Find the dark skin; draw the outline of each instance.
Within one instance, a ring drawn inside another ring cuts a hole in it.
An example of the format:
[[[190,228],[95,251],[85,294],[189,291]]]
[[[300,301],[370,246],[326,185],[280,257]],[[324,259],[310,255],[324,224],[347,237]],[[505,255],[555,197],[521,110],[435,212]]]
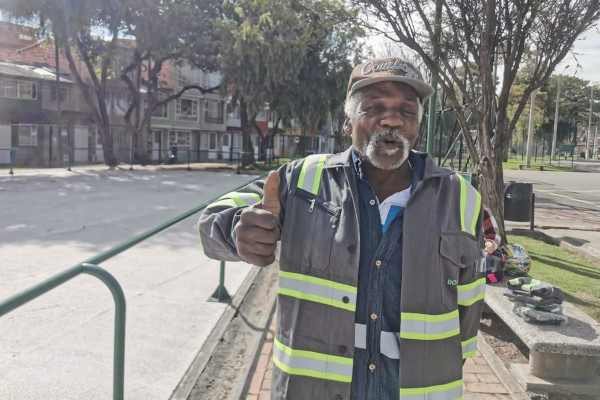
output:
[[[352,136],[353,147],[359,152],[364,168],[364,172],[381,202],[391,195],[411,186],[411,172],[407,161],[402,159],[403,152],[405,147],[403,143],[391,143],[374,146],[373,153],[369,154],[361,150],[376,132],[380,130],[391,129],[397,130],[410,146],[408,150],[412,149],[418,138],[419,125],[417,95],[411,87],[405,84],[397,82],[381,82],[361,88],[356,94],[359,100],[356,115],[351,119],[346,116],[346,133]],[[379,167],[373,164],[377,164],[386,168]]]
[[[358,149],[366,146],[376,131],[389,128],[397,130],[400,136],[406,139],[408,146],[390,137],[386,137],[379,143],[373,147],[373,151],[367,156],[360,155],[364,162],[364,171],[378,198],[382,201],[391,195],[411,186],[411,173],[407,162],[401,158],[406,146],[410,151],[418,137],[418,107],[416,94],[411,87],[397,82],[380,82],[361,89],[357,114],[352,120],[346,118],[346,132],[352,135],[354,149]],[[281,236],[279,214],[281,210],[278,196],[279,190],[279,175],[273,170],[265,180],[263,201],[243,210],[238,223],[234,229],[238,254],[244,261],[259,266],[269,266],[275,259],[274,254],[277,242]],[[386,168],[375,167],[373,161]]]

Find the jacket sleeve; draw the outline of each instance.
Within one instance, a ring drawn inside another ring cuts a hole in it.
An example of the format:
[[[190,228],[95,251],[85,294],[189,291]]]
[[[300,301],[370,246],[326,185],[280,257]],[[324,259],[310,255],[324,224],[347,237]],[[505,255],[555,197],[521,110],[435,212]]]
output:
[[[479,258],[475,253],[475,260],[462,269],[459,276],[458,292],[459,296],[458,306],[462,347],[463,359],[473,356],[477,348],[477,334],[479,327],[480,319],[483,308],[486,282],[485,277],[484,237],[482,225],[483,210],[481,210],[476,228],[477,236],[477,244],[480,250]]]
[[[241,261],[236,248],[234,228],[239,221],[240,215],[244,209],[257,203],[262,199],[263,193],[264,180],[260,180],[251,183],[239,190],[225,194],[216,201],[208,205],[203,211],[199,219],[198,226],[200,240],[206,255],[210,258],[225,261]],[[280,218],[283,222],[285,199],[287,195],[287,164],[279,168],[280,182],[279,198],[282,208]]]

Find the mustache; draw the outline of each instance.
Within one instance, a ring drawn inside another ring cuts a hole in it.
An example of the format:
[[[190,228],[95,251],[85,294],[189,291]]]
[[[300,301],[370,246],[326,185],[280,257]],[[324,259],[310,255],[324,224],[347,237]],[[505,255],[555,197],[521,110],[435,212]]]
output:
[[[375,132],[371,138],[371,143],[376,143],[384,139],[385,138],[389,139],[391,137],[393,140],[398,142],[403,141],[403,138],[400,133],[400,130],[396,129],[386,128],[386,129],[378,131]]]

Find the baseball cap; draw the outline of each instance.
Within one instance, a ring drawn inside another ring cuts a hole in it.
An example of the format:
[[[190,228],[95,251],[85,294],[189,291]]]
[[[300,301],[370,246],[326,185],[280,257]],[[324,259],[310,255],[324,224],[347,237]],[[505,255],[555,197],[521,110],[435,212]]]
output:
[[[429,84],[425,83],[419,70],[407,61],[397,58],[390,58],[369,60],[354,67],[353,71],[350,77],[347,93],[347,98],[360,89],[372,84],[380,82],[389,81],[401,82],[410,86],[414,89],[423,102],[434,93],[434,90]]]

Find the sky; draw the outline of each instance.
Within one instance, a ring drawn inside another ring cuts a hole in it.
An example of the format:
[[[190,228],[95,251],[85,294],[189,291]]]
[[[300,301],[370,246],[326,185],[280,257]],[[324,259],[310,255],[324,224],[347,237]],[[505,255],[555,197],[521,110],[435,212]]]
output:
[[[569,54],[557,69],[555,73],[559,73],[569,64],[569,68],[565,70],[564,75],[574,75],[579,78],[589,80],[596,84],[600,84],[600,33],[597,28],[592,28],[581,36],[575,43],[574,49],[574,53],[578,54],[576,59]],[[579,62],[580,67],[576,66]]]

